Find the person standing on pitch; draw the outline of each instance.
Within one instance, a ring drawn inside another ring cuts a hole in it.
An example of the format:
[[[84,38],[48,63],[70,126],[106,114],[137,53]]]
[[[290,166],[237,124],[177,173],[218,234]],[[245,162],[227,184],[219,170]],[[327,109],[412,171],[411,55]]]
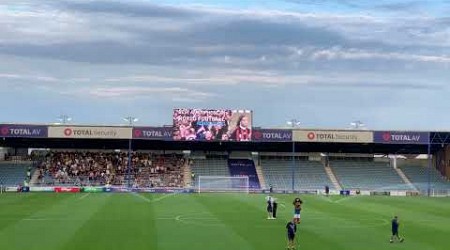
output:
[[[273,214],[273,197],[271,197],[270,195],[266,197],[267,206],[268,218],[266,219],[274,219]]]
[[[276,198],[273,198],[273,219],[276,219],[277,215],[277,209],[278,205],[277,200]]]
[[[292,219],[292,221],[289,221],[286,226],[287,232],[288,244],[287,249],[294,249],[296,248],[295,243],[295,236],[297,229],[296,223],[295,219]]]
[[[391,235],[390,243],[393,243],[395,238],[401,242],[405,241],[404,240],[404,238],[399,237],[399,231],[398,233],[399,227],[399,221],[397,216],[395,216],[392,220],[392,237]]]
[[[297,225],[298,224],[301,222],[301,217],[300,212],[301,214],[302,205],[303,201],[300,198],[296,198],[293,203],[294,207],[294,221]]]

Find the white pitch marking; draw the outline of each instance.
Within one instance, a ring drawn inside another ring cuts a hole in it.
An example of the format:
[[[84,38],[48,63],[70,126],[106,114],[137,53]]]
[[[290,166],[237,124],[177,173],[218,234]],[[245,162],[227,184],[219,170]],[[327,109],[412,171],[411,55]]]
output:
[[[22,220],[27,221],[48,221],[52,219],[40,218],[26,218]]]
[[[138,193],[130,193],[132,194],[136,197],[137,197],[149,203],[151,203],[151,200],[144,196]]]
[[[79,200],[83,200],[85,198],[90,195],[90,193],[86,193],[88,194],[85,194],[82,196],[77,199]]]
[[[324,201],[325,201],[332,203],[336,203],[330,199],[328,198],[330,197],[325,197],[321,195],[318,195],[317,197]]]
[[[348,196],[346,197],[344,197],[340,199],[333,201],[335,203],[339,203],[343,201],[346,201],[352,198],[353,198],[355,197]]]
[[[166,194],[162,196],[152,200],[151,202],[157,202],[170,197],[175,195],[177,193],[172,193],[170,194]]]
[[[174,217],[157,217],[159,218],[155,218],[155,220],[174,220]]]
[[[149,199],[146,197],[138,193],[131,193],[135,196],[149,203],[152,203],[157,202],[170,197],[176,194],[177,193],[166,194],[162,196],[155,199]]]

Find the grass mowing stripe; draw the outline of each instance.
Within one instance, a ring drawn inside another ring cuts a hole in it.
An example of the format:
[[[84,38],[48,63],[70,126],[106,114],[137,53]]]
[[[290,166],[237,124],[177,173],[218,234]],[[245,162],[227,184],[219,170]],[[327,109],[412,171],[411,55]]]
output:
[[[63,199],[70,198],[70,196],[61,197],[61,199],[56,199],[54,198],[56,197],[54,193],[50,194],[40,194],[28,193],[24,194],[18,193],[8,193],[1,196],[3,200],[2,205],[0,205],[0,238],[3,230],[13,224],[17,223],[22,220],[28,218],[37,212],[48,209],[57,204]]]
[[[265,195],[231,194],[205,194],[179,195],[139,194],[153,203],[129,194],[92,194],[81,199],[86,194],[36,194],[29,196],[25,194],[14,194],[15,196],[4,196],[3,203],[8,205],[0,206],[0,224],[4,226],[0,233],[0,248],[9,250],[28,249],[159,249],[163,250],[204,249],[224,250],[235,249],[253,249],[264,250],[281,249],[285,247],[285,225],[292,217],[293,210],[292,201],[296,195],[273,195],[286,204],[285,208],[279,207],[279,220],[267,220]],[[300,195],[305,202],[302,212],[302,222],[299,226],[300,249],[374,249],[440,250],[448,248],[447,238],[450,233],[450,204],[447,199],[436,199],[424,197],[364,197],[346,198],[344,202],[331,202],[325,197],[305,195]],[[390,228],[390,219],[394,213],[400,215],[401,225],[400,232],[407,237],[404,244],[389,244]],[[341,199],[341,197],[329,197],[331,201]]]
[[[79,228],[105,203],[108,198],[106,196],[95,199],[86,199],[82,201],[77,200],[77,196],[70,194],[58,194],[49,196],[56,200],[51,207],[43,207],[27,218],[46,219],[73,218],[74,220],[69,222],[62,220],[54,220],[50,223],[45,221],[21,220],[2,229],[0,236],[0,249],[25,249],[29,250],[40,249],[60,249],[65,243],[71,239],[73,234]],[[36,203],[29,203],[32,208]]]
[[[314,237],[304,236],[302,235],[317,234],[316,232],[322,232],[328,239],[333,239],[342,246],[341,249],[382,249],[390,246],[386,244],[390,234],[390,214],[386,214],[386,208],[375,208],[372,210],[366,210],[364,205],[360,206],[355,206],[330,203],[317,196],[301,196],[305,201],[304,207],[302,215],[303,219],[303,223],[299,226],[300,241],[306,245],[314,246],[323,241]],[[433,242],[424,243],[418,236],[408,240],[408,242],[421,247],[416,249],[422,249],[429,245],[433,245]],[[241,200],[249,203],[253,203],[255,198],[239,196]],[[281,200],[293,200],[294,196],[276,195]],[[258,196],[254,196],[258,200],[257,203],[260,204],[264,197]],[[382,198],[380,203],[375,202],[376,206],[385,206]],[[438,232],[434,232],[441,239],[446,238],[443,234],[439,236]],[[405,246],[411,247],[411,245],[399,246],[403,250]],[[352,238],[347,243],[344,239],[346,238]],[[371,197],[372,201],[378,199],[378,197]],[[440,249],[438,244],[434,244],[436,249]],[[414,226],[410,230],[418,230]],[[291,211],[287,215],[290,219]],[[446,232],[441,230],[440,233]],[[338,246],[333,246],[334,249]],[[375,223],[378,219],[379,222]],[[353,237],[356,233],[357,236]],[[317,246],[313,248],[317,249]]]
[[[242,199],[255,201],[254,196],[245,194],[214,194],[210,195],[206,194],[197,198],[200,203],[204,205],[207,209],[235,232],[242,238],[246,240],[250,245],[250,249],[277,249],[285,247],[284,243],[285,237],[284,221],[270,220],[266,220],[266,213],[261,209],[265,209],[264,196],[258,196],[262,199],[257,200],[257,203],[250,204]],[[257,209],[255,204],[261,204]],[[265,235],[270,237],[261,237],[261,235]]]
[[[152,206],[148,203],[137,200],[135,195],[129,194],[114,194],[112,199],[109,199],[106,204],[93,215],[91,220],[88,220],[83,226],[79,228],[70,241],[66,243],[63,249],[67,250],[76,249],[86,249],[87,246],[90,249],[156,249],[156,231],[154,225],[154,215]],[[92,194],[89,199],[95,198],[105,194]]]
[[[246,240],[237,234],[229,225],[225,224],[205,207],[197,198],[198,194],[192,195],[183,195],[176,196],[176,199],[166,199],[158,203],[154,204],[156,213],[159,217],[164,218],[172,216],[175,220],[157,220],[156,223],[158,231],[158,249],[164,250],[181,249],[211,249],[218,250],[241,249],[253,249]]]

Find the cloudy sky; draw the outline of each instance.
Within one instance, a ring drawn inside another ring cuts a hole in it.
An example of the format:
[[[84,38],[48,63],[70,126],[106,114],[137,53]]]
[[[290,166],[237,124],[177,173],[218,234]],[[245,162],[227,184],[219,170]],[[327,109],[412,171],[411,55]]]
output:
[[[196,0],[130,0],[124,1],[0,0],[0,122],[35,123],[51,123],[61,114],[69,114],[77,124],[120,124],[122,117],[130,115],[140,118],[139,125],[158,125],[171,124],[171,112],[174,107],[248,109],[254,110],[254,126],[279,127],[292,117],[302,121],[304,127],[333,128],[347,128],[350,121],[363,120],[371,129],[392,129],[449,130],[450,123],[450,0]]]

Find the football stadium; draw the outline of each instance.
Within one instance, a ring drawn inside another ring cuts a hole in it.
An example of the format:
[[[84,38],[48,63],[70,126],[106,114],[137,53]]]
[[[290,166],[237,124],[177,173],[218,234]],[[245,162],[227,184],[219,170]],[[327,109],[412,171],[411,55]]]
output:
[[[0,250],[401,250],[449,250],[450,244],[450,0],[50,0],[0,0]]]
[[[427,249],[447,249],[450,218],[450,183],[447,178],[450,174],[450,132],[342,130],[322,130],[291,128],[280,129],[262,128],[252,125],[253,112],[246,110],[173,109],[173,125],[160,127],[109,126],[1,124],[0,201],[1,249],[281,249],[287,247],[286,225],[294,216],[294,198],[302,199],[301,221],[296,226],[295,249]],[[401,223],[399,240],[390,244],[391,220],[397,215]]]

